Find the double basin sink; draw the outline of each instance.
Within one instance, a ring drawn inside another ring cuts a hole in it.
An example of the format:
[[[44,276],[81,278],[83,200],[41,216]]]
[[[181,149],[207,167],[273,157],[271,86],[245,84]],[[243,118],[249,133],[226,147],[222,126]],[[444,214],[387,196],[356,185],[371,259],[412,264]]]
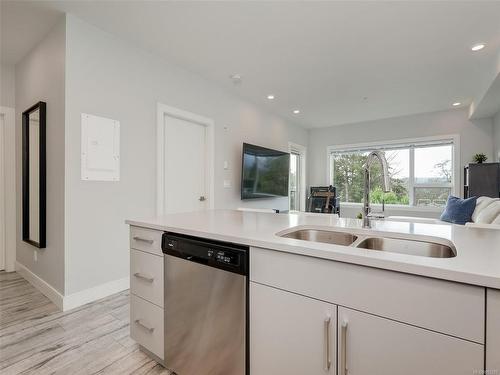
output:
[[[389,252],[418,256],[437,258],[451,258],[456,256],[456,251],[452,247],[445,244],[417,239],[398,238],[386,236],[375,236],[368,234],[355,234],[348,232],[313,229],[299,229],[279,235],[282,237],[307,241],[318,242],[354,247],[364,249]]]

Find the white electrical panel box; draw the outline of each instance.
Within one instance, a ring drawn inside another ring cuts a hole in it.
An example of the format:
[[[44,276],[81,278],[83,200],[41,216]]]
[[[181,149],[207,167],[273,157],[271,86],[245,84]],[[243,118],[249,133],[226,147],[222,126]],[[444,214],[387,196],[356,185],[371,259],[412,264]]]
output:
[[[119,121],[97,116],[82,113],[81,118],[81,176],[82,180],[106,181],[119,181],[120,175],[120,125]]]

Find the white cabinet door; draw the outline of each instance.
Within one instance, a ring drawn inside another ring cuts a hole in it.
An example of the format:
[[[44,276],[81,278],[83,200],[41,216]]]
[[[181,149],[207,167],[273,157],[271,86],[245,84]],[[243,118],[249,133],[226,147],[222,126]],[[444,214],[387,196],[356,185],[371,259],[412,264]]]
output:
[[[468,375],[481,372],[484,367],[484,346],[464,340],[441,334],[361,312],[339,307],[338,312],[338,375],[436,375]]]
[[[500,290],[487,289],[487,321],[486,328],[487,326],[486,353],[486,368],[488,374],[500,374]]]
[[[250,366],[251,374],[258,375],[312,375],[335,374],[336,365],[335,360],[336,346],[335,342],[336,322],[336,306],[313,299],[254,283],[250,283]]]

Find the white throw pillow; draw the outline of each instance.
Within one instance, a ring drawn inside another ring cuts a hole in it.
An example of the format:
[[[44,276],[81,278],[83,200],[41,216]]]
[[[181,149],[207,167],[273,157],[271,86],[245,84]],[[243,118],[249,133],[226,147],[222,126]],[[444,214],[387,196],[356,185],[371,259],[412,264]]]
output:
[[[480,211],[475,221],[476,223],[480,223],[489,224],[494,222],[500,214],[500,201],[496,200],[488,205],[488,206]]]
[[[492,203],[500,200],[500,198],[492,198],[484,196],[482,196],[477,199],[476,206],[472,216],[472,220],[473,222],[477,222],[478,217],[483,210],[485,209]]]

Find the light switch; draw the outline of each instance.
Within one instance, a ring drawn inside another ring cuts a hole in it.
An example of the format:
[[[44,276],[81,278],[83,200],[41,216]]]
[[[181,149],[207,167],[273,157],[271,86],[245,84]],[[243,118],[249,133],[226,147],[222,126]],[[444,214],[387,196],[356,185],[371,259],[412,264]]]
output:
[[[229,165],[228,161],[224,161],[224,170],[228,170],[229,169]]]
[[[230,188],[231,186],[231,181],[229,180],[224,180],[224,188]]]

